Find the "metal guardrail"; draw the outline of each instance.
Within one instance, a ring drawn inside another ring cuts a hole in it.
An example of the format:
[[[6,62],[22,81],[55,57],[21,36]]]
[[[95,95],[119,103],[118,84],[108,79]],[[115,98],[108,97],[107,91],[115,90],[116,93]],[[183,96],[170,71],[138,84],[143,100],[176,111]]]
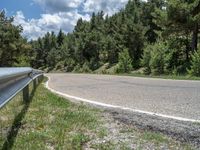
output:
[[[39,70],[37,70],[27,67],[23,67],[19,68],[0,68],[0,109],[6,105],[10,100],[20,92],[22,91],[23,93],[23,99],[24,101],[28,101],[29,99],[29,85],[32,81],[33,83],[33,88],[36,88],[37,84],[42,80],[43,76],[43,72]]]

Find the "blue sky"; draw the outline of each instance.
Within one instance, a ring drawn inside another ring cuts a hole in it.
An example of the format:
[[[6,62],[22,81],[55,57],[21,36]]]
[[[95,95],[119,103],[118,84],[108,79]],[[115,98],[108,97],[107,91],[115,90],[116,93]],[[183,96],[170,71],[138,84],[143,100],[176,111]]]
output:
[[[24,13],[25,17],[30,18],[39,18],[41,13],[43,13],[43,12],[40,6],[31,0],[1,0],[0,5],[0,9],[3,10],[1,9],[6,9],[8,17],[9,16],[11,16],[15,15],[17,11],[22,11]]]
[[[85,20],[89,20],[92,12],[97,12],[103,10],[106,14],[111,15],[117,12],[124,7],[128,0],[1,0],[0,5],[0,9],[5,9],[8,16],[15,16],[14,25],[22,25],[23,29],[23,35],[29,39],[36,39],[41,36],[44,36],[45,33],[49,31],[49,32],[53,31],[57,33],[61,29],[66,33],[71,32],[76,24],[77,20],[81,17]]]

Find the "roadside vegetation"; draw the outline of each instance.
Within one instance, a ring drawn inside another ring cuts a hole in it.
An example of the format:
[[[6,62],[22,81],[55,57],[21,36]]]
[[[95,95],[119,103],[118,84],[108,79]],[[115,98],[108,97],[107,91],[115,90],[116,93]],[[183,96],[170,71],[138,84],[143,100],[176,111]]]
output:
[[[85,149],[114,150],[118,149],[122,150],[137,149],[177,149],[189,150],[193,147],[187,143],[181,143],[160,133],[148,131],[140,130],[133,126],[125,124],[113,119],[112,115],[95,108],[79,103],[73,103],[50,92],[41,84],[38,87],[34,94],[32,93],[30,101],[26,102],[21,101],[22,97],[20,94],[4,108],[0,110],[0,149],[7,150],[7,149],[20,150],[24,149],[51,150],[57,149],[62,150],[69,149],[78,150]]]
[[[147,2],[140,0],[129,0],[125,7],[112,16],[108,16],[103,12],[93,13],[91,17],[90,21],[86,21],[81,18],[78,20],[73,32],[66,34],[61,29],[59,33],[50,32],[46,33],[44,37],[41,37],[34,41],[28,41],[19,34],[22,32],[22,27],[12,25],[13,19],[5,17],[5,12],[0,12],[0,31],[1,35],[0,48],[0,66],[31,66],[35,68],[41,69],[47,72],[56,71],[63,72],[96,73],[112,73],[110,74],[138,72],[142,75],[159,76],[200,76],[200,47],[199,43],[200,15],[200,4],[199,0],[147,0]]]

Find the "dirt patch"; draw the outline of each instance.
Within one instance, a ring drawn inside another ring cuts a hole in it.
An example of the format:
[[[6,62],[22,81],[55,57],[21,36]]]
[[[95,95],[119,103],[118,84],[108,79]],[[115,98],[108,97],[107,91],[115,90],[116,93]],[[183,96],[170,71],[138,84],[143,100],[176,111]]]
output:
[[[187,141],[178,139],[175,135],[170,134],[170,137],[159,130],[155,130],[149,126],[143,126],[138,123],[133,122],[130,115],[129,115],[125,117],[125,112],[120,112],[112,110],[105,110],[102,114],[101,119],[103,123],[102,122],[103,125],[96,129],[98,134],[90,135],[91,139],[84,147],[84,149],[89,150],[95,149],[114,150],[129,150],[136,149],[166,149],[164,150],[171,149],[193,149],[192,147],[194,146],[194,149],[198,149],[198,144],[195,144],[193,140],[192,144],[193,146],[190,145],[191,143]]]
[[[162,118],[155,116],[148,115],[136,113],[135,112],[119,110],[115,109],[105,109],[105,112],[110,114],[114,120],[119,121],[120,123],[135,127],[140,130],[143,131],[150,131],[158,133],[161,133],[173,139],[182,143],[189,144],[193,145],[195,148],[200,149],[200,125],[197,123],[188,122],[180,121],[172,119]]]

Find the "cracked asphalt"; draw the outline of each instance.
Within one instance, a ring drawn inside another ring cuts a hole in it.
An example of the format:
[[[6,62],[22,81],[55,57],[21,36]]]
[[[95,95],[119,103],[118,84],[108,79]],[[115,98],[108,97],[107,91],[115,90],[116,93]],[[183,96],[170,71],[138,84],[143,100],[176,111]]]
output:
[[[123,76],[102,75],[80,74],[68,74],[61,73],[59,74],[46,74],[49,78],[50,76],[49,87],[60,92],[70,95],[103,103],[136,109],[160,114],[186,118],[191,119],[200,120],[200,81],[193,81],[173,80],[157,79],[143,78]]]

